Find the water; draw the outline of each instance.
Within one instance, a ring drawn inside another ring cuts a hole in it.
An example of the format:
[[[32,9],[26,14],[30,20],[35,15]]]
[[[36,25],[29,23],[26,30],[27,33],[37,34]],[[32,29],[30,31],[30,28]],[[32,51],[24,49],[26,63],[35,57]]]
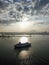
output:
[[[33,35],[30,37],[28,36],[27,38],[27,36],[25,37],[29,40],[26,41],[31,42],[31,47],[27,48],[19,49],[14,49],[14,45],[20,41],[20,37],[21,38],[25,36],[18,37],[20,36],[14,37],[1,37],[0,40],[0,65],[45,65],[43,64],[49,65],[49,35]]]

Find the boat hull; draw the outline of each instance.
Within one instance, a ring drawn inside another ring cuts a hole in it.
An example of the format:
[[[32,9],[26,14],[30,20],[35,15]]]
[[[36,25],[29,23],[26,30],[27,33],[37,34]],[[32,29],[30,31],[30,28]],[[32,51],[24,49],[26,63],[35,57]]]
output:
[[[30,47],[31,45],[31,43],[26,43],[22,44],[17,44],[16,43],[15,48],[19,48]]]

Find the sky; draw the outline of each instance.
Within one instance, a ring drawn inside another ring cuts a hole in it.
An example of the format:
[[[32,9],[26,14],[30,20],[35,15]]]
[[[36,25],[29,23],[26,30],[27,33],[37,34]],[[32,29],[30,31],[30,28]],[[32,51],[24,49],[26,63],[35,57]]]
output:
[[[36,31],[41,32],[45,32],[45,31],[49,32],[49,0],[0,0],[0,32],[34,32]]]

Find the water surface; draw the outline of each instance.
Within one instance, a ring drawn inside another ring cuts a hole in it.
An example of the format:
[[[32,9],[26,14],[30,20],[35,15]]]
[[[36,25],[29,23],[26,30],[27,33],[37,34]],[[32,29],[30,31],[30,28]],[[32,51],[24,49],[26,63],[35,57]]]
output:
[[[23,36],[9,37],[0,37],[0,62],[1,60],[0,65],[45,65],[43,64],[49,65],[49,35],[33,35],[30,37],[31,36],[26,36],[27,39],[28,37],[28,42],[31,42],[31,47],[19,49],[14,49],[14,45],[18,43],[20,40],[20,38],[25,37]]]

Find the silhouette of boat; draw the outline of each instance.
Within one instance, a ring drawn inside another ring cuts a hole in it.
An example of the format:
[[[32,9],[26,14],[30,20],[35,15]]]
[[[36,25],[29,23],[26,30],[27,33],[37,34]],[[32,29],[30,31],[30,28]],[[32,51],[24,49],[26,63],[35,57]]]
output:
[[[19,43],[15,45],[15,48],[19,48],[30,47],[31,45],[31,43],[25,42],[27,43],[23,43],[19,42]]]

